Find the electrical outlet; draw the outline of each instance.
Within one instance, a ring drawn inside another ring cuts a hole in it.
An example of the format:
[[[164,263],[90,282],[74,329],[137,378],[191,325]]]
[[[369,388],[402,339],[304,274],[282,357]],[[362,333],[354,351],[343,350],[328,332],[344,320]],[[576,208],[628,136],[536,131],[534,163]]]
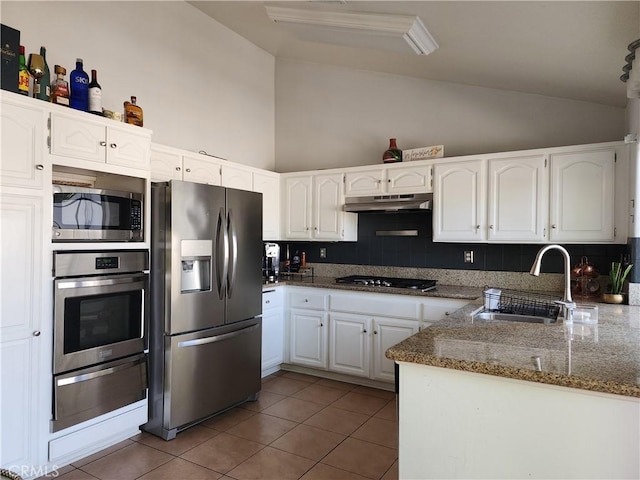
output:
[[[319,254],[320,258],[325,259],[326,257],[326,248],[320,248],[320,250]]]
[[[474,263],[474,251],[464,251],[464,263]]]

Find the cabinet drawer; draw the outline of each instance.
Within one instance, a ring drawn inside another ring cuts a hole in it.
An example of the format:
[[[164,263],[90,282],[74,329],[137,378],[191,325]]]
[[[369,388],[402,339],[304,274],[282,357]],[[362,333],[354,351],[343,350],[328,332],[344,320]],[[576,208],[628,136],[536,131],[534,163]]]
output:
[[[422,306],[422,320],[429,321],[437,321],[442,319],[469,303],[469,301],[467,300],[432,298],[421,300]]]
[[[277,308],[281,308],[283,305],[281,290],[273,288],[264,290],[263,289],[262,296],[262,309],[263,311]]]
[[[419,303],[414,300],[401,298],[397,295],[375,294],[371,295],[367,294],[350,295],[336,294],[331,294],[330,303],[330,310],[343,312],[363,314],[415,320],[419,320]]]
[[[327,295],[320,293],[308,292],[291,292],[289,295],[289,304],[290,308],[300,308],[306,309],[327,310]]]

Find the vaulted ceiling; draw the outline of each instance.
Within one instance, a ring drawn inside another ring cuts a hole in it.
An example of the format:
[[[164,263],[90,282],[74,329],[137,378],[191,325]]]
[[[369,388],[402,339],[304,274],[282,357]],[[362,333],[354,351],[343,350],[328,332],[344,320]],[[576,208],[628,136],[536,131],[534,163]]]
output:
[[[640,2],[631,1],[395,1],[311,1],[266,2],[252,1],[192,1],[188,2],[209,16],[276,57],[494,88],[587,101],[622,107],[626,104],[626,86],[619,78],[628,52],[627,45],[640,37]],[[373,48],[339,46],[332,43],[331,34],[325,39],[306,40],[268,17],[265,5],[336,12],[356,12],[419,16],[440,47],[429,55],[419,56],[407,48],[406,53],[385,51]]]

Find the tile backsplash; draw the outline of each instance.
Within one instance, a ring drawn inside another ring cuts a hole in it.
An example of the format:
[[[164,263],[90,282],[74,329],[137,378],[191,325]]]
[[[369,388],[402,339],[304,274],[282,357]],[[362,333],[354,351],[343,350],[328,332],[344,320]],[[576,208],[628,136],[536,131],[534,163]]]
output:
[[[292,256],[296,250],[306,252],[307,261],[316,264],[324,263],[337,264],[383,266],[506,272],[528,272],[541,245],[533,244],[513,244],[437,243],[432,241],[432,211],[405,213],[368,213],[359,215],[358,242],[279,242],[281,246],[281,259],[285,259],[286,245],[288,245]],[[612,261],[619,261],[621,256],[630,252],[627,245],[562,244],[571,254],[572,266],[579,263],[582,257],[586,256],[603,275],[607,275]],[[542,273],[563,273],[563,257],[556,251],[549,251],[542,262]],[[376,236],[377,230],[417,230],[418,236]],[[464,251],[473,251],[474,263],[464,263]],[[326,258],[320,259],[320,248],[326,248]]]

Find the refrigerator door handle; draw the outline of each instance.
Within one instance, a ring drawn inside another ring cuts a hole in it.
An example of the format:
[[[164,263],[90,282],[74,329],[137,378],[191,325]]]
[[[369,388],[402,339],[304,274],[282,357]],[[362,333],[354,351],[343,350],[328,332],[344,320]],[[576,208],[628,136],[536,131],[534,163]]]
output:
[[[178,347],[189,347],[212,343],[227,340],[234,337],[247,333],[259,327],[259,323],[230,333],[197,339],[183,341],[178,343]]]
[[[225,221],[224,209],[221,208],[219,213],[217,225],[216,238],[217,259],[216,262],[216,273],[218,293],[220,299],[223,299],[226,293],[226,285],[228,273],[229,255],[229,241],[226,222]],[[219,251],[222,246],[222,253]]]
[[[230,235],[231,250],[231,254],[229,272],[227,284],[228,285],[227,292],[228,298],[232,297],[236,277],[238,258],[238,238],[234,220],[233,219],[231,210],[228,211],[228,231]]]

